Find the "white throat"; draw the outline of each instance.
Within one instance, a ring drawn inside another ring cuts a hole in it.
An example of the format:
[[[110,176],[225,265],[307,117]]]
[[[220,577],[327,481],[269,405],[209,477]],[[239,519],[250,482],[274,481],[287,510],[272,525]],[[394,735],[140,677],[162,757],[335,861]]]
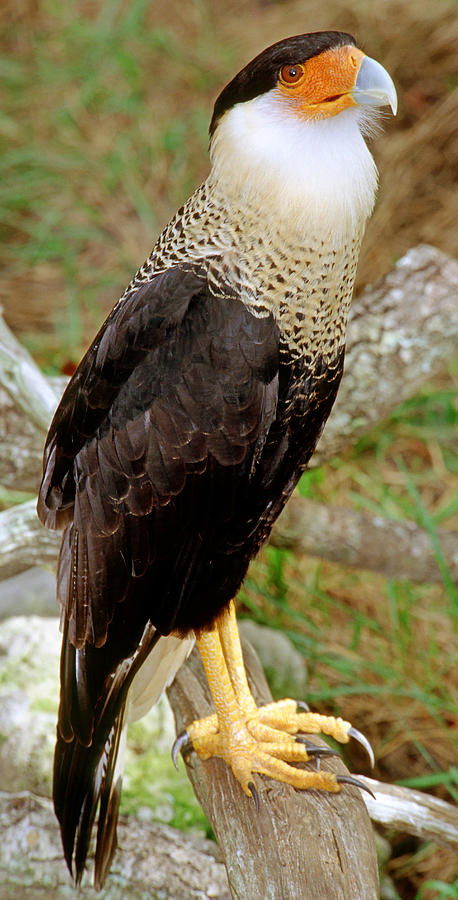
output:
[[[238,104],[223,115],[213,136],[210,149],[212,164],[211,180],[215,180],[229,202],[240,208],[258,206],[261,226],[267,230],[271,228],[278,230],[281,220],[286,220],[289,232],[313,233],[326,241],[331,237],[339,243],[361,234],[374,205],[377,182],[377,169],[361,132],[365,130],[364,113],[359,107],[348,109],[333,117],[320,120],[301,118],[281,100],[275,89],[250,101]]]

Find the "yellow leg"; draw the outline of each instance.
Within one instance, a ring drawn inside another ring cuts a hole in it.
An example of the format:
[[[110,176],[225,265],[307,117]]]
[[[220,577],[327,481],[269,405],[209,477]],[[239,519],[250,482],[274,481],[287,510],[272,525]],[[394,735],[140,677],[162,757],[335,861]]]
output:
[[[278,742],[259,743],[250,733],[249,721],[238,703],[235,691],[230,678],[217,626],[197,637],[197,641],[215,704],[216,716],[192,723],[187,730],[197,754],[204,759],[218,755],[228,764],[247,795],[252,795],[253,773],[261,773],[299,788],[321,788],[330,791],[339,791],[340,787],[334,774],[320,771],[308,772],[293,768],[285,760],[306,762],[309,758],[305,746],[296,743],[288,734],[289,748],[285,748],[281,734]]]
[[[342,720],[311,713],[298,713],[296,701],[288,699],[257,708],[248,685],[235,615],[235,606],[232,602],[218,619],[212,628],[197,635],[197,642],[206,672],[216,711],[212,716],[193,722],[186,730],[197,754],[204,759],[215,755],[225,759],[247,795],[252,794],[253,773],[261,773],[299,788],[318,788],[335,792],[340,790],[340,779],[330,772],[320,771],[313,772],[295,768],[288,763],[306,761],[310,759],[306,746],[295,739],[297,733],[325,733],[342,742],[348,742],[352,730],[350,724]]]
[[[217,621],[218,632],[229,675],[236,694],[239,706],[247,715],[257,712],[257,708],[248,684],[236,618],[235,603],[231,600],[229,606],[222,613]]]
[[[304,733],[315,734],[321,733],[331,736],[340,743],[348,743],[351,724],[343,719],[325,716],[315,713],[298,713],[296,700],[286,699],[272,703],[258,709],[248,685],[236,617],[235,605],[232,600],[228,607],[222,613],[216,623],[229,677],[235,692],[239,707],[248,718],[255,717],[258,722],[290,734]]]

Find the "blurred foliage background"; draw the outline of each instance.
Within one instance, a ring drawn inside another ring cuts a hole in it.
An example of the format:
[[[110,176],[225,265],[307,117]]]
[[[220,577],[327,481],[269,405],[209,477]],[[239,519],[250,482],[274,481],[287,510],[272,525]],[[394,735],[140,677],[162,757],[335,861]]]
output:
[[[4,0],[1,8],[0,211],[1,302],[8,323],[47,371],[71,372],[94,333],[174,211],[207,174],[208,124],[214,99],[227,80],[262,47],[292,33],[332,28],[352,32],[360,46],[386,66],[398,88],[401,111],[372,146],[381,174],[380,196],[361,253],[357,289],[383,275],[406,250],[424,241],[456,254],[457,192],[453,190],[456,167],[456,89],[458,18],[453,0],[327,0],[258,0],[186,0],[78,0],[67,4],[51,0]],[[241,596],[244,610],[258,621],[284,629],[307,659],[309,675],[308,701],[322,711],[335,712],[353,721],[372,740],[377,758],[375,777],[421,787],[449,800],[458,798],[456,755],[457,693],[456,636],[457,594],[446,572],[442,587],[391,581],[269,547],[252,566]],[[458,529],[456,367],[451,367],[343,457],[305,475],[299,490],[326,503],[350,505],[426,524],[433,538],[439,525]],[[450,852],[405,835],[393,834],[387,867],[396,897],[429,900],[458,896],[456,861]],[[364,771],[365,761],[352,749],[348,760],[355,770]]]

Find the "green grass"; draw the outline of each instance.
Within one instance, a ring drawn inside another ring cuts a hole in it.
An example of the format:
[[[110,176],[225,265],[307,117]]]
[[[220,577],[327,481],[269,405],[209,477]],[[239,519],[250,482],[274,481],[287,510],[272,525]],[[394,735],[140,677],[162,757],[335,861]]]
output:
[[[47,16],[43,27],[27,32],[27,52],[20,58],[3,58],[0,65],[6,99],[0,125],[4,143],[0,166],[0,232],[3,236],[2,261],[10,279],[23,279],[23,273],[33,271],[51,283],[57,296],[44,296],[56,341],[50,364],[78,358],[86,338],[101,320],[100,297],[106,312],[148,251],[155,235],[173,210],[195,186],[196,169],[202,177],[207,165],[208,94],[214,92],[231,51],[215,38],[212,49],[203,37],[185,50],[169,27],[155,24],[150,4],[141,0],[127,4],[105,1],[91,18],[75,15],[74,7],[52,2],[45,4]],[[45,356],[47,348],[25,334],[29,348]],[[191,107],[183,108],[182,95],[191,91],[197,96]],[[132,223],[132,234],[127,242],[123,234],[126,224]],[[150,108],[151,85],[155,86],[155,108]],[[155,183],[156,203],[151,202]],[[14,45],[14,26],[9,37]],[[157,193],[157,180],[163,185]]]
[[[1,485],[0,486],[0,510],[8,508],[33,499],[35,495],[29,492],[13,489],[8,489]]]
[[[415,900],[424,900],[428,891],[433,893],[428,895],[429,900],[458,900],[458,880],[453,884],[447,884],[438,880],[427,880],[416,895]]]
[[[412,778],[405,778],[398,781],[399,784],[415,789],[422,790],[427,790],[439,786],[446,786],[454,801],[458,803],[458,791],[455,789],[458,788],[458,769],[452,765],[448,771],[444,772],[437,772]]]

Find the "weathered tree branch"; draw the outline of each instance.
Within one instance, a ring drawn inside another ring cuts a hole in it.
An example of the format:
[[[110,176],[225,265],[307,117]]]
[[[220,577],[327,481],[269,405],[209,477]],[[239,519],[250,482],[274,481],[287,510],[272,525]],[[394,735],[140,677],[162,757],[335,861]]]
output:
[[[54,390],[40,371],[31,357],[22,345],[16,340],[0,314],[0,382],[5,388],[15,404],[22,410],[28,420],[32,422],[38,430],[45,434],[47,430],[52,413],[56,403]]]
[[[382,420],[399,404],[415,394],[425,382],[444,367],[455,354],[458,340],[458,262],[432,247],[425,245],[414,248],[401,258],[393,270],[373,287],[369,287],[353,301],[349,321],[345,371],[336,402],[312,462],[316,465],[340,452]]]
[[[226,765],[216,758],[203,762],[193,753],[187,758],[187,769],[197,797],[213,828],[227,869],[230,889],[234,898],[256,900],[299,897],[308,900],[336,897],[349,900],[359,897],[369,900],[378,896],[378,878],[371,825],[359,789],[347,787],[337,796],[314,791],[302,792],[261,777],[256,779],[260,797],[259,813],[252,799],[245,796]],[[212,711],[207,683],[198,653],[196,649],[180,670],[168,692],[179,733],[191,721]],[[245,661],[252,691],[258,705],[272,700],[261,666],[249,644],[244,644]],[[339,758],[323,762],[322,766],[340,773],[348,772]],[[315,743],[322,743],[315,734],[311,739]]]
[[[426,793],[393,784],[388,784],[363,776],[357,776],[374,794],[375,799],[365,792],[363,797],[370,816],[373,821],[401,832],[406,832],[426,840],[432,840],[437,844],[450,847],[458,851],[458,807]]]
[[[119,845],[108,881],[104,889],[98,893],[90,885],[90,874],[85,874],[82,888],[85,900],[140,900],[147,896],[160,896],[167,900],[197,900],[204,897],[229,900],[230,894],[224,865],[215,859],[216,847],[209,842],[194,838],[166,826],[144,823],[132,816],[121,816],[118,828]],[[51,801],[26,791],[18,793],[0,792],[0,870],[2,874],[2,900],[17,900],[19,889],[21,900],[36,900],[43,896],[57,900],[67,900],[72,892],[67,871],[62,856],[60,837]],[[357,776],[375,792],[375,801],[366,793],[364,798],[372,818],[388,827],[454,848],[458,845],[458,811],[450,804],[420,792],[385,784],[362,776]],[[27,867],[24,866],[24,847],[27,847]]]
[[[23,412],[13,401],[1,384],[2,373],[0,369],[0,484],[7,488],[34,492],[38,490],[42,465],[45,434],[39,430],[25,417]]]
[[[328,506],[295,494],[274,526],[270,540],[274,546],[289,548],[297,554],[304,554],[379,573],[389,578],[424,583],[436,583],[442,581],[442,574],[428,532],[412,521],[406,520],[399,521],[345,507]],[[443,558],[450,572],[451,578],[458,581],[458,535],[454,532],[438,528],[437,535]]]
[[[86,871],[80,891],[73,889],[63,857],[60,836],[51,801],[24,791],[14,794],[0,792],[0,829],[2,836],[0,846],[1,900],[68,900],[73,897],[88,900],[142,900],[146,897],[167,900],[200,900],[213,897],[217,900],[231,900],[224,866],[214,858],[218,849],[211,842],[188,835],[164,825],[143,823],[134,817],[121,816],[118,827],[119,845],[106,886],[100,892],[91,887],[91,873]]]
[[[8,508],[0,513],[0,581],[18,574],[34,566],[40,566],[55,569],[62,536],[60,532],[49,531],[43,527],[38,519],[36,511],[36,499]]]

